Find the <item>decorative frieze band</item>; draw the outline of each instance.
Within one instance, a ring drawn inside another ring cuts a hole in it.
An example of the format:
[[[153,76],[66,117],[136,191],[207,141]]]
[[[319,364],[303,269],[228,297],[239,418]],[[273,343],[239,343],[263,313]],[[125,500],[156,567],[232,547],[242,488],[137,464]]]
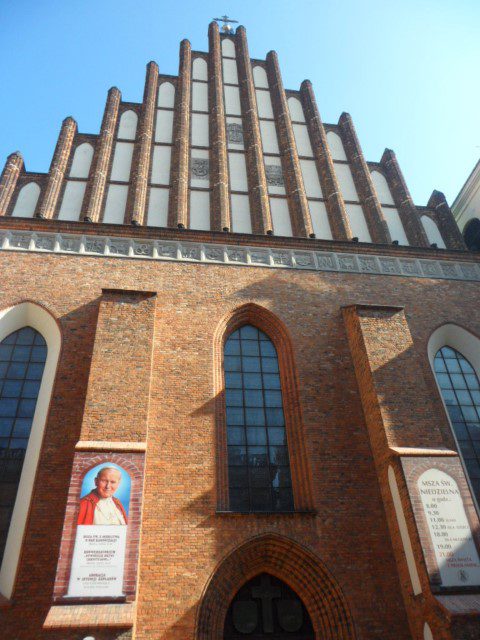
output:
[[[145,240],[100,236],[60,234],[2,230],[0,234],[0,249],[8,251],[27,251],[94,256],[149,259],[153,260],[232,264],[237,265],[276,268],[284,268],[351,273],[362,273],[427,278],[480,281],[480,267],[477,263],[418,258],[369,255],[336,252],[226,245],[154,240]]]

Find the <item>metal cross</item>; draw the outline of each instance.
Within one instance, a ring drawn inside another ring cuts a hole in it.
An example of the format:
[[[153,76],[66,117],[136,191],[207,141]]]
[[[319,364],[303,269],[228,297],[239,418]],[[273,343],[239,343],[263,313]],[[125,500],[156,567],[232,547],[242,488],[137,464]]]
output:
[[[222,31],[226,33],[228,33],[233,29],[229,25],[234,23],[238,23],[238,21],[230,19],[227,15],[225,15],[218,18],[214,18],[212,19],[218,22],[222,21],[223,23],[222,27]]]
[[[262,607],[263,629],[264,633],[274,633],[273,612],[272,602],[274,598],[280,598],[281,592],[279,588],[271,585],[270,579],[268,575],[263,575],[261,578],[261,585],[258,587],[252,587],[251,593],[253,598],[261,599]]]

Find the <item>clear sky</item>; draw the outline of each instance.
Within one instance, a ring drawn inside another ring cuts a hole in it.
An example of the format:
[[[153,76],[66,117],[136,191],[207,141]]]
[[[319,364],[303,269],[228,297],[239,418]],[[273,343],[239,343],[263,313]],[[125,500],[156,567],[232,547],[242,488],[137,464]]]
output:
[[[271,48],[278,52],[285,88],[298,89],[303,78],[312,80],[323,121],[335,124],[343,110],[351,114],[367,160],[378,161],[385,147],[394,148],[416,204],[425,205],[434,187],[444,192],[451,203],[480,156],[480,0],[283,0],[201,1],[129,0],[0,0],[0,165],[11,151],[21,150],[28,170],[47,172],[62,119],[71,114],[77,121],[81,132],[98,133],[108,87],[117,85],[126,101],[142,101],[146,62],[156,60],[162,73],[177,74],[179,41],[187,37],[195,50],[208,50],[207,31],[210,18],[226,13],[246,26],[251,57],[263,58]]]

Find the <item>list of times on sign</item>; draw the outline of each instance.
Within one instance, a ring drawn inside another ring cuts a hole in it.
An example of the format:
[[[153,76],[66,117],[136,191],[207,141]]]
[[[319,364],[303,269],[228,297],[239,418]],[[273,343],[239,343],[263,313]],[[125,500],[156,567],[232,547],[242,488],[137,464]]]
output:
[[[420,476],[418,480],[418,487],[432,542],[441,580],[441,587],[470,587],[480,585],[480,559],[466,514],[461,494],[455,479],[439,469],[431,468]]]

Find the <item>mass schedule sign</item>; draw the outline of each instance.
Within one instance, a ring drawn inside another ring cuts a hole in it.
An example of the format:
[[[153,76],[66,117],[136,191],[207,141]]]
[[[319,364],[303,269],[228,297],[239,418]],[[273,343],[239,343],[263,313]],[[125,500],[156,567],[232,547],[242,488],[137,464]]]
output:
[[[468,586],[475,586],[480,584],[480,558],[472,534],[471,528],[467,518],[462,497],[456,481],[450,476],[441,470],[433,468],[421,474],[418,480],[418,487],[442,583],[443,587]]]
[[[459,456],[450,455],[425,457],[403,457],[401,462],[412,506],[432,589],[437,592],[446,589],[469,589],[480,586],[480,523],[473,501],[472,495]]]

